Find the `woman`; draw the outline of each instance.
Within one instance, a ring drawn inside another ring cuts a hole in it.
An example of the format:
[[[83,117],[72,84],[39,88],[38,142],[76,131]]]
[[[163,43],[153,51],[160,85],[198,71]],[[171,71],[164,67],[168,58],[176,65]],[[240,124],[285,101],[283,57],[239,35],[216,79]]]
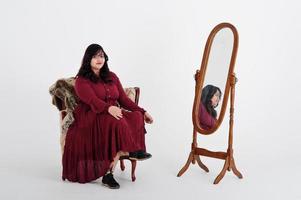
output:
[[[152,123],[153,119],[145,110],[134,103],[127,97],[119,80],[116,74],[110,71],[108,67],[108,57],[101,46],[97,44],[92,44],[87,47],[84,55],[81,66],[77,75],[75,83],[75,89],[80,101],[74,112],[75,121],[69,128],[66,138],[63,160],[63,180],[67,179],[70,181],[84,183],[92,181],[103,176],[102,183],[107,187],[116,189],[120,187],[113,176],[114,168],[119,160],[120,156],[127,156],[129,159],[142,160],[150,158],[152,154],[146,153],[145,140],[145,132],[144,121],[148,123]],[[119,105],[130,111],[120,110]]]
[[[212,85],[208,85],[204,87],[202,91],[200,107],[199,114],[199,118],[200,124],[203,129],[209,130],[209,129],[213,128],[216,123],[216,121],[217,113],[215,109],[218,105],[219,102],[221,98],[221,90],[217,87]]]

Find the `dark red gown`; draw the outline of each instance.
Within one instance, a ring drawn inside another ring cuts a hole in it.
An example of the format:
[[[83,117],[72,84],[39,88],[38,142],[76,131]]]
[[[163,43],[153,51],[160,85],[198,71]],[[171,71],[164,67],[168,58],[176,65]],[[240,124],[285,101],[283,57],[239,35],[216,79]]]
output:
[[[62,161],[63,165],[63,169],[62,178],[74,182],[86,183],[94,180],[104,175],[109,169],[110,164],[118,151],[131,152],[141,150],[146,151],[145,142],[145,132],[144,116],[145,110],[141,108],[127,97],[117,76],[110,71],[111,83],[106,83],[102,82],[94,83],[87,79],[78,76],[75,83],[75,89],[76,93],[81,100],[74,112],[75,121],[69,128],[66,138],[63,157]],[[116,119],[108,113],[108,108],[112,105],[117,105],[117,102],[129,111],[123,111],[123,118],[119,120]]]
[[[209,114],[204,105],[201,101],[200,103],[199,116],[200,124],[202,128],[208,130],[212,128],[213,128],[216,123],[216,118],[215,118]]]

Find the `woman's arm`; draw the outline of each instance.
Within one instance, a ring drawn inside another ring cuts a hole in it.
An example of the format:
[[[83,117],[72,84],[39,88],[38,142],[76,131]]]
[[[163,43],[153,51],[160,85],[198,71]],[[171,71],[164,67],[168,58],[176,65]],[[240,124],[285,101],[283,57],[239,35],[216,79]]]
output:
[[[124,91],[124,90],[120,81],[116,74],[115,74],[111,72],[112,74],[113,79],[117,86],[119,93],[119,97],[118,101],[121,105],[122,107],[131,111],[139,111],[143,113],[143,115],[146,111],[142,108],[140,107],[129,98]]]
[[[78,77],[75,82],[75,91],[81,101],[82,101],[90,106],[93,112],[94,111],[96,113],[108,112],[108,108],[111,106],[105,102],[97,97],[95,93],[89,83],[89,80],[83,79],[85,78]]]

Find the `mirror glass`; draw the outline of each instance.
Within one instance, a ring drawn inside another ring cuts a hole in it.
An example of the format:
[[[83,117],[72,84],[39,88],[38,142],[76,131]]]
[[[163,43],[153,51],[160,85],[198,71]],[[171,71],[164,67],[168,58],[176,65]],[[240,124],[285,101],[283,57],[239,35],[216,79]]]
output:
[[[200,91],[201,93],[201,99],[199,109],[199,116],[198,118],[200,127],[206,130],[209,130],[215,127],[217,121],[220,115],[226,85],[231,58],[233,48],[234,38],[233,31],[229,28],[223,28],[217,32],[213,39],[209,55],[208,60],[207,66],[204,78],[204,82]]]

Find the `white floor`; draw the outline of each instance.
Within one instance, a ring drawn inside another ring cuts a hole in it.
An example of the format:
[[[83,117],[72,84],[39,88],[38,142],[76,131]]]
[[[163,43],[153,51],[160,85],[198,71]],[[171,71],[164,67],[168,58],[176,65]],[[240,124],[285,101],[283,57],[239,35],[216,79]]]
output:
[[[115,173],[115,177],[122,187],[118,190],[111,190],[102,186],[100,179],[92,183],[84,184],[73,183],[61,180],[60,152],[58,146],[58,136],[47,131],[28,135],[24,132],[17,137],[13,135],[7,137],[6,141],[1,141],[2,146],[6,145],[6,150],[1,152],[1,169],[0,173],[1,181],[1,187],[0,199],[74,199],[104,199],[108,198],[117,199],[150,199],[159,198],[188,199],[268,199],[285,199],[296,200],[301,198],[300,185],[299,181],[301,177],[300,168],[300,159],[295,159],[299,152],[285,154],[286,149],[279,148],[278,154],[268,149],[264,150],[264,143],[258,143],[252,151],[252,145],[241,145],[236,141],[235,157],[237,166],[243,175],[244,179],[238,179],[232,172],[228,172],[218,185],[213,185],[213,181],[223,166],[223,161],[209,158],[201,158],[210,169],[210,173],[205,173],[196,165],[191,165],[184,175],[179,178],[175,176],[186,161],[189,151],[189,134],[183,144],[179,145],[177,140],[178,136],[175,136],[175,142],[165,143],[159,141],[155,142],[154,136],[149,135],[149,151],[154,154],[152,159],[138,163],[136,172],[137,180],[133,183],[130,179],[130,163],[126,161],[126,169],[123,173],[118,167]],[[246,142],[241,138],[241,143]],[[260,154],[258,149],[263,150]]]

